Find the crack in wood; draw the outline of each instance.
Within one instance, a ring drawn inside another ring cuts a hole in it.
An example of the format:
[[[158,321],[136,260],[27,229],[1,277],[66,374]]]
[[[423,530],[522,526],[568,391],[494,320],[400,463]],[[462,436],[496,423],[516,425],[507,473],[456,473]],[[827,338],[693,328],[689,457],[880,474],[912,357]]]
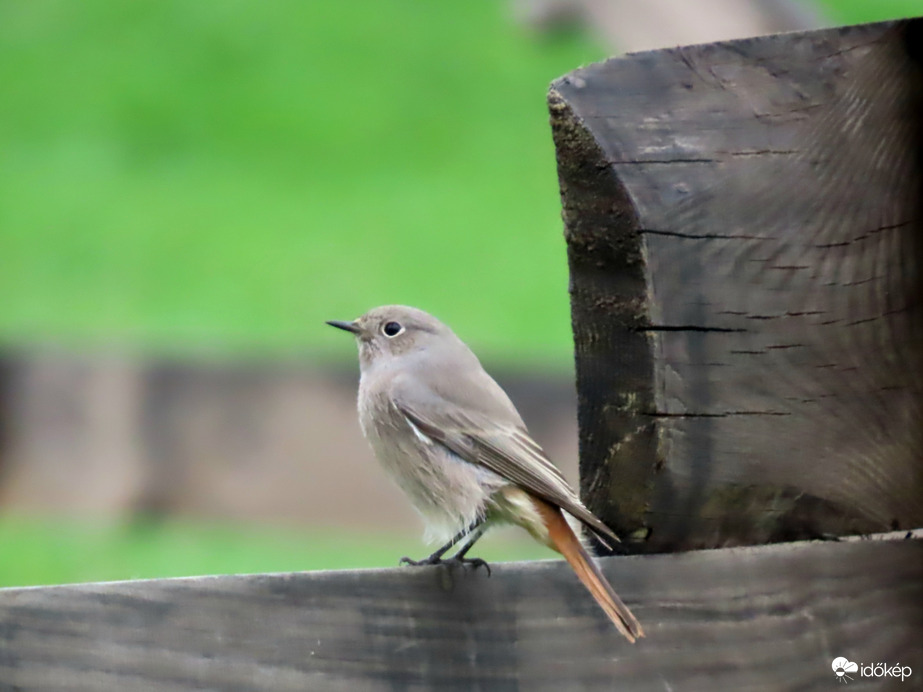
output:
[[[731,328],[715,327],[699,325],[647,325],[639,327],[633,329],[633,331],[640,332],[679,332],[683,331],[696,332],[708,332],[731,333],[747,332],[747,330],[740,328]]]
[[[729,411],[710,413],[701,412],[699,413],[673,413],[656,411],[650,412],[643,412],[642,415],[655,418],[722,418],[734,416],[788,416],[793,415],[789,412],[768,410],[757,410],[755,411]]]
[[[801,153],[800,150],[782,150],[762,149],[764,150],[746,151],[739,151],[725,152],[734,157],[747,157],[771,155],[792,155]]]
[[[720,160],[712,158],[677,158],[675,159],[635,159],[613,160],[608,161],[612,165],[645,165],[649,164],[658,165],[667,165],[685,163],[716,163]]]
[[[752,240],[773,240],[773,237],[742,234],[693,234],[676,231],[672,231],[656,229],[642,229],[637,230],[642,235],[658,235],[692,239],[729,239]]]
[[[887,224],[871,229],[866,232],[851,239],[836,242],[815,244],[812,246],[819,249],[826,249],[838,247],[843,247],[874,238],[876,234],[891,230],[898,230],[916,223],[916,219],[904,221],[891,224]]]
[[[787,317],[798,317],[825,314],[826,311],[819,310],[803,311],[786,311],[788,312],[773,315],[759,314],[754,314],[750,315],[743,311],[732,311],[725,310],[718,314],[730,314],[740,316],[744,316],[748,319],[755,320],[768,320],[783,319]]]

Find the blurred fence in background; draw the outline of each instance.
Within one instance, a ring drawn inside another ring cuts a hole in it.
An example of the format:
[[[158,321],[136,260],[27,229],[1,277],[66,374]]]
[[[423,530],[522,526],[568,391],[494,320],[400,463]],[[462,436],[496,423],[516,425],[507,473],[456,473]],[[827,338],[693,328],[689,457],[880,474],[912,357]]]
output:
[[[515,0],[515,13],[520,21],[536,29],[545,31],[570,24],[577,24],[600,37],[615,52],[630,52],[732,39],[781,32],[812,29],[821,25],[821,17],[813,3],[791,0],[708,0],[697,2],[681,0],[646,0],[640,3],[633,0]]]
[[[357,379],[353,371],[278,363],[207,364],[135,361],[106,355],[84,356],[44,353],[5,357],[2,369],[3,436],[0,446],[0,506],[3,510],[53,512],[109,517],[134,513],[157,514],[173,513],[250,520],[288,521],[337,526],[418,527],[410,509],[378,469],[360,432],[355,408]],[[527,376],[498,373],[498,378],[518,403],[536,436],[572,478],[576,478],[576,425],[574,384],[565,376]]]

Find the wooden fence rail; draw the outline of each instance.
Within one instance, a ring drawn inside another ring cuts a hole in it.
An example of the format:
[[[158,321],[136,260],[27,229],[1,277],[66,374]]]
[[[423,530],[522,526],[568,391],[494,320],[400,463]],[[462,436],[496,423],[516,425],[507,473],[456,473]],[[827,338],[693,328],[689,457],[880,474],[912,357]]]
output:
[[[490,578],[485,573],[432,568],[190,578],[0,590],[0,690],[260,690],[551,689],[712,690],[831,689],[837,683],[830,664],[834,658],[910,665],[917,684],[923,679],[923,540],[899,535],[883,540],[788,544],[663,555],[604,558],[603,569],[644,624],[648,637],[633,646],[616,633],[566,565],[558,561],[497,564]],[[887,688],[894,680],[863,680],[862,690]]]

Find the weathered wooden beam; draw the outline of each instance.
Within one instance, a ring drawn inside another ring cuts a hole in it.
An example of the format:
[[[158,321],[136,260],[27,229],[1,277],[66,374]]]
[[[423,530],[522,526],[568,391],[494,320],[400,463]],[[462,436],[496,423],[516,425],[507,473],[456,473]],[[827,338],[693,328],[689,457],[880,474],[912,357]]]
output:
[[[591,508],[611,525],[636,539],[632,549],[654,551],[748,544],[904,528],[923,525],[923,223],[921,21],[907,21],[768,37],[637,54],[580,69],[553,83],[549,98],[559,169],[570,266],[579,399],[582,493]]]
[[[791,544],[678,554],[605,558],[602,568],[644,624],[648,636],[633,646],[620,637],[562,561],[496,564],[491,578],[482,571],[450,571],[443,567],[173,579],[0,590],[0,690],[74,690],[375,690],[454,687],[460,689],[823,689],[836,683],[830,662],[841,655],[852,661],[910,664],[914,680],[923,675],[923,539],[891,539]],[[894,680],[865,680],[871,689]]]

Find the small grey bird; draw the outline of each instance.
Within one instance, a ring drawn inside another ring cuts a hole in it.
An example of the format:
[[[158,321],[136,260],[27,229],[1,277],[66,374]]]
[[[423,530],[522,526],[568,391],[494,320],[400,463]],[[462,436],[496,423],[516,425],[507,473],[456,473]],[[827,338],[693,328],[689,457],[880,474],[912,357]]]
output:
[[[351,332],[357,337],[361,374],[358,399],[360,425],[378,460],[408,496],[427,524],[427,536],[447,541],[439,550],[420,562],[403,557],[402,562],[417,565],[439,563],[445,553],[461,543],[453,561],[486,566],[485,561],[464,556],[489,526],[508,522],[522,527],[540,542],[562,554],[620,632],[631,642],[644,635],[640,624],[611,587],[567,521],[565,512],[603,540],[619,541],[616,535],[584,506],[567,481],[530,436],[518,412],[502,388],[486,372],[475,355],[445,324],[419,309],[403,306],[384,306],[373,309],[352,322],[328,321],[329,325]]]

